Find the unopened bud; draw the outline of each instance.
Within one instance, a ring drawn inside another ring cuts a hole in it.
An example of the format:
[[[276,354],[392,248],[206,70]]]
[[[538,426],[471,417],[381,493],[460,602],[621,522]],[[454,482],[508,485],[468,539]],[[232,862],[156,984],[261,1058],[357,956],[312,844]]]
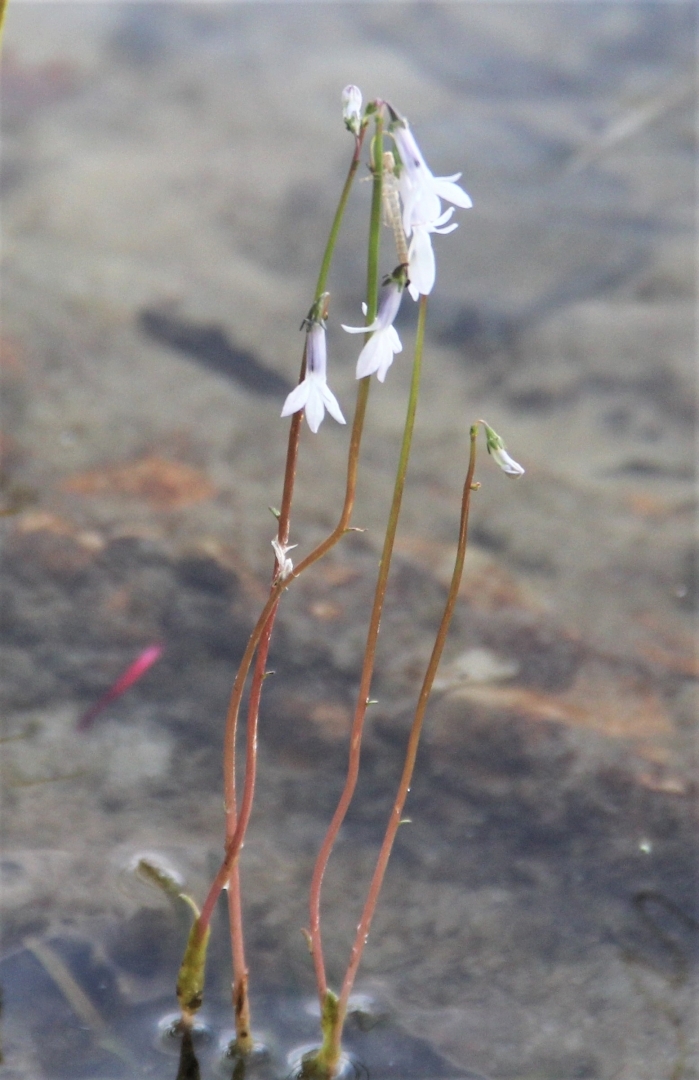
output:
[[[503,472],[512,477],[518,477],[523,475],[525,471],[521,465],[512,459],[506,450],[505,444],[500,436],[484,422],[483,423],[486,435],[487,447],[489,453]]]
[[[362,98],[361,92],[357,86],[350,84],[343,89],[342,96],[343,119],[348,130],[356,136],[360,134],[361,122]]]

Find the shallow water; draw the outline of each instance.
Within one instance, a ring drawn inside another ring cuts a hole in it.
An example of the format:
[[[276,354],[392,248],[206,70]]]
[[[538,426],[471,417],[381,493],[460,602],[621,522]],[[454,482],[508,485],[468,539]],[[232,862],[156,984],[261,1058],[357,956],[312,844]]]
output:
[[[84,939],[72,938],[42,940],[27,938],[27,947],[6,955],[1,965],[3,985],[10,988],[5,1024],[7,1033],[5,1048],[9,1075],[46,1075],[67,1080],[102,1077],[163,1077],[209,1075],[230,1080],[244,1074],[236,1072],[229,1046],[235,1037],[228,996],[210,986],[206,1006],[197,1018],[191,1043],[184,1048],[177,1027],[179,1012],[172,1010],[172,997],[132,1005],[121,994],[118,969]],[[345,1077],[420,1078],[482,1080],[480,1074],[462,1068],[438,1054],[429,1042],[402,1028],[379,1002],[364,995],[349,1014],[344,1042],[347,1060]],[[318,1042],[317,1002],[278,992],[254,998],[252,1005],[257,1021],[257,1045],[244,1075],[261,1080],[291,1076],[301,1054]],[[64,981],[61,989],[48,970],[57,977],[56,964],[87,994],[94,1016],[84,1012]]]
[[[408,804],[358,981],[383,1019],[348,1040],[370,1076],[443,1077],[479,1074],[504,1080],[690,1080],[699,1076],[696,1018],[696,691],[693,442],[695,13],[690,4],[17,5],[9,9],[4,67],[3,496],[4,519],[3,742],[4,1080],[177,1075],[177,1057],[154,1047],[158,1020],[169,1013],[187,925],[128,869],[142,853],[165,859],[200,900],[221,854],[221,730],[236,661],[265,594],[287,429],[277,416],[301,357],[298,333],[351,147],[338,119],[340,89],[350,80],[404,111],[437,175],[460,169],[475,206],[440,246],[415,447],[382,631],[360,784],[327,877],[323,926],[331,984],[339,982],[402,762],[409,720],[451,572],[469,423],[485,415],[528,471],[514,484],[481,460],[465,577]],[[271,1043],[275,1075],[288,1071],[287,1053],[314,1038],[312,971],[303,937],[310,871],[341,785],[364,633],[403,419],[415,314],[406,303],[399,327],[405,346],[383,387],[373,386],[355,522],[368,530],[350,537],[283,598],[261,719],[258,799],[242,861],[255,1028]],[[357,184],[331,279],[330,384],[350,414],[356,342],[337,328],[360,317],[368,184]],[[304,553],[336,523],[347,434],[327,419],[317,438],[304,431],[292,539]],[[217,1045],[230,1026],[228,945],[217,926],[204,1014],[213,1034],[198,1048],[202,1076],[215,1076]],[[148,644],[164,643],[163,659],[82,733],[76,723]],[[92,1016],[50,972],[52,949],[98,1013]]]

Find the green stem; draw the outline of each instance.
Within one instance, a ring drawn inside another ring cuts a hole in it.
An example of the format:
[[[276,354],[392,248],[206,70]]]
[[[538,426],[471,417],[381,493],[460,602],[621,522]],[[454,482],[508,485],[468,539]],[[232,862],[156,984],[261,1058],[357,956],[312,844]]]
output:
[[[407,412],[391,508],[382,553],[364,656],[357,702],[351,730],[347,777],[339,802],[317,858],[311,884],[309,902],[309,932],[321,1007],[328,991],[323,959],[320,920],[320,902],[323,879],[334,844],[354,794],[359,770],[363,726],[368,705],[381,617],[384,603],[394,543],[401,506],[412,440],[419,393],[427,304],[427,296],[421,296],[413,368]],[[341,1026],[332,1050],[339,1062]]]
[[[315,298],[317,301],[326,290],[327,279],[341,225],[354,178],[360,163],[361,150],[366,128],[362,127],[359,134],[355,139],[355,148],[349,171],[340,197],[327,242],[316,286]]]
[[[378,309],[379,265],[382,217],[383,169],[383,118],[380,110],[376,117],[376,128],[372,146],[371,158],[373,167],[373,181],[368,250],[367,275],[367,325],[374,321]],[[316,865],[310,891],[310,922],[309,937],[316,978],[318,994],[322,1009],[328,993],[320,927],[319,893],[329,852],[323,866]],[[361,410],[362,422],[367,402],[370,384],[370,376],[360,380],[358,390],[357,413]],[[358,442],[356,455],[351,452],[355,441],[353,432],[349,462],[356,472],[358,461]],[[309,557],[300,563],[295,572],[301,573],[309,563]],[[320,863],[324,852],[322,848],[318,858]],[[326,544],[334,540],[331,535]],[[330,841],[330,849],[334,840],[334,835]]]

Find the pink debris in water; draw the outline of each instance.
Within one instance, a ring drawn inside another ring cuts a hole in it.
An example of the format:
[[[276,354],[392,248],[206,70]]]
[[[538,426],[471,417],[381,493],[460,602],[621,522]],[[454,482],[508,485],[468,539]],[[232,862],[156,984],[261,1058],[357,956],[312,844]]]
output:
[[[164,644],[157,643],[147,647],[102,697],[82,715],[76,726],[77,731],[84,731],[89,728],[98,715],[112,702],[118,698],[143,676],[160,658],[164,651]]]

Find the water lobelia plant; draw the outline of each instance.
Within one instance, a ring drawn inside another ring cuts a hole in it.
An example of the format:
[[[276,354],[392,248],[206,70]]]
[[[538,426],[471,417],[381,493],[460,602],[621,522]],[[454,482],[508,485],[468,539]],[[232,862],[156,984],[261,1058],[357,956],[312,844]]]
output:
[[[507,476],[516,477],[525,471],[509,455],[501,438],[482,420],[471,425],[469,453],[462,496],[456,559],[442,617],[423,679],[408,740],[403,771],[349,957],[347,969],[338,994],[327,985],[321,929],[321,898],[324,875],[338,834],[354,794],[359,773],[363,731],[370,695],[379,631],[411,449],[421,379],[428,297],[435,285],[436,267],[431,236],[455,230],[454,207],[470,208],[471,200],[457,182],[461,176],[435,177],[427,165],[406,120],[387,102],[376,99],[363,108],[360,90],[350,85],[342,94],[344,122],[354,141],[353,153],[322,260],[313,300],[302,324],[305,336],[298,386],[288,395],[280,414],[290,420],[281,504],[272,545],[275,555],[268,597],[247,643],[231,693],[224,734],[225,845],[221,864],[200,910],[191,905],[195,916],[176,986],[184,1029],[190,1028],[203,999],[206,955],[212,913],[223,889],[227,894],[233,961],[233,1000],[236,1036],[229,1053],[243,1066],[253,1053],[238,860],[250,818],[256,784],[258,719],[271,637],[283,592],[351,531],[362,441],[372,374],[382,383],[402,345],[394,325],[405,291],[418,303],[418,321],[405,423],[369,623],[349,741],[347,773],[339,800],[318,855],[310,884],[307,938],[315,972],[321,1019],[321,1045],[305,1054],[297,1069],[298,1077],[332,1080],[341,1068],[342,1033],[351,993],[372,922],[392,848],[410,788],[424,716],[457,599],[465,557],[471,495],[480,485],[474,481],[478,427],[484,427],[488,452]],[[349,437],[344,500],[336,528],[319,544],[295,564],[290,556],[291,514],[302,420],[317,434],[327,412],[341,425],[346,420],[327,380],[328,274],[352,185],[360,165],[367,131],[373,125],[368,157],[373,183],[369,229],[364,327],[342,327],[349,333],[364,333],[365,340],[357,361],[357,395]],[[251,670],[248,704],[244,782],[240,800],[236,788],[236,746],[240,705]],[[398,265],[380,283],[380,242],[383,223],[392,229]],[[391,138],[392,150],[384,150],[385,138]]]

